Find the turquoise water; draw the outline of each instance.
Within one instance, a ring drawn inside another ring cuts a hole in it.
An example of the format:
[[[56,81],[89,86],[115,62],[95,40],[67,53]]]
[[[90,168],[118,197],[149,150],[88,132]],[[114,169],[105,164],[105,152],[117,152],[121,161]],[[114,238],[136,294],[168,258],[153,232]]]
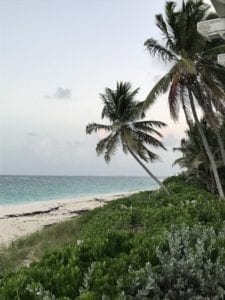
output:
[[[110,193],[114,193],[127,192],[141,190],[151,190],[157,188],[157,186],[150,178],[144,177],[102,177],[66,176],[0,176],[0,205],[11,204],[28,203],[38,201],[50,200],[68,198],[74,197],[91,196]]]

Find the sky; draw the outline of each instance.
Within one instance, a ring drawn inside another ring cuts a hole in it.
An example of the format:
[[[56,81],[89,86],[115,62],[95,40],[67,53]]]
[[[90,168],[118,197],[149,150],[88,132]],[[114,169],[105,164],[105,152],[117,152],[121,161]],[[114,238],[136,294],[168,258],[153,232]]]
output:
[[[0,174],[11,175],[122,175],[130,175],[145,176],[144,172],[132,157],[126,156],[120,148],[109,164],[105,163],[103,157],[96,157],[95,147],[101,136],[85,134],[85,127],[90,121],[107,123],[107,120],[101,120],[102,103],[99,95],[107,87],[114,89],[117,81],[130,81],[134,88],[141,87],[136,100],[144,100],[148,93],[160,77],[168,71],[169,65],[162,62],[157,58],[151,58],[144,46],[144,41],[151,37],[161,40],[161,35],[155,24],[154,15],[163,12],[165,1],[160,0],[23,0],[0,0],[0,87]],[[162,132],[164,136],[163,141],[168,151],[154,150],[161,155],[161,161],[148,165],[157,176],[167,176],[179,171],[179,167],[172,167],[173,161],[180,155],[172,151],[173,147],[178,146],[186,127],[182,111],[179,123],[171,122],[167,100],[167,96],[163,94],[147,112],[147,119],[165,121],[168,125]]]

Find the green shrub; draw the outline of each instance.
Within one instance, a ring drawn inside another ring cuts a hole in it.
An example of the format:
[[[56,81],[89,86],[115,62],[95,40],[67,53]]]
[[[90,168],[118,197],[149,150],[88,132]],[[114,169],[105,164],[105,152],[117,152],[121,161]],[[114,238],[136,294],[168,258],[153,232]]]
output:
[[[225,281],[224,248],[218,247],[219,240],[224,246],[225,238],[223,233],[218,237],[213,229],[195,225],[193,228],[185,227],[178,230],[174,228],[166,234],[164,242],[156,249],[159,264],[155,269],[149,261],[144,268],[136,272],[136,277],[131,287],[125,291],[125,295],[133,296],[132,299],[190,299],[224,299],[225,295]]]

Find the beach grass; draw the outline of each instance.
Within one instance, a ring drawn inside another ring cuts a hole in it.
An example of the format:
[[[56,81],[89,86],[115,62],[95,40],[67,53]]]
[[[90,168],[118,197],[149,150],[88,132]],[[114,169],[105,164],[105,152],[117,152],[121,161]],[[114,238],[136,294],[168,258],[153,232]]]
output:
[[[48,226],[43,229],[21,238],[11,242],[9,246],[0,248],[0,268],[1,272],[5,272],[14,271],[18,269],[22,266],[27,265],[31,262],[37,260],[47,251],[53,251],[74,243],[75,242],[80,231],[80,224],[79,220],[81,216],[76,216],[78,217],[55,224]]]

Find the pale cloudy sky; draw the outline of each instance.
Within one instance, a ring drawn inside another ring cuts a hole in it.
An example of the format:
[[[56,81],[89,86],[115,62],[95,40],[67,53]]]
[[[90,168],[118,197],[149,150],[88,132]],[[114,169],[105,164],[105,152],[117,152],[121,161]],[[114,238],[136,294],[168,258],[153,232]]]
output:
[[[144,48],[143,43],[148,37],[161,38],[159,32],[154,24],[154,15],[163,11],[165,0],[0,0],[0,34],[1,38],[0,57],[0,100],[0,174],[77,175],[146,175],[133,159],[125,156],[120,149],[108,166],[102,158],[96,158],[95,145],[99,139],[98,135],[86,136],[85,127],[88,122],[99,121],[102,105],[99,95],[107,87],[114,88],[117,80],[130,81],[134,88],[141,87],[138,99],[143,100],[156,81],[168,70],[168,66],[156,59],[152,59]],[[180,123],[174,124],[170,119],[166,96],[162,96],[147,114],[147,118],[165,121],[169,125],[163,131],[168,152],[160,151],[162,161],[148,166],[158,175],[171,175],[179,169],[170,166],[176,157],[170,148],[178,145],[186,126],[182,113]]]

